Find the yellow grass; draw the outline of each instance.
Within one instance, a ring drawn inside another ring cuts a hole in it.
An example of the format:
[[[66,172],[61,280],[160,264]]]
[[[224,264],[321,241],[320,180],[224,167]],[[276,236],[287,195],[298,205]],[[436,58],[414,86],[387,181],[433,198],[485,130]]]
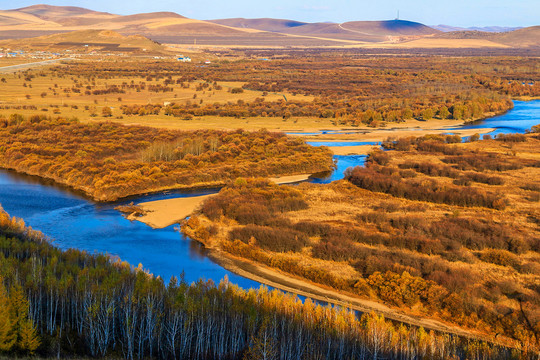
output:
[[[410,48],[479,48],[484,47],[503,48],[507,48],[510,46],[483,39],[447,39],[425,38],[416,40],[396,44],[395,47]]]

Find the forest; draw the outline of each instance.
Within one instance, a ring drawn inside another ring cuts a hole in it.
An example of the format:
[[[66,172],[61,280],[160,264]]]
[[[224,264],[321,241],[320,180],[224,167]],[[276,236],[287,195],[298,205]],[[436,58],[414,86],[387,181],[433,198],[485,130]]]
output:
[[[343,293],[376,300],[410,313],[442,320],[501,340],[516,341],[522,349],[538,351],[540,335],[540,266],[540,233],[538,227],[540,192],[533,179],[540,177],[540,164],[537,159],[540,138],[536,133],[522,136],[502,136],[489,140],[460,143],[455,136],[429,136],[388,141],[385,146],[395,151],[374,150],[363,167],[349,169],[344,180],[325,185],[303,184],[296,186],[277,186],[263,179],[239,179],[205,202],[199,214],[186,221],[182,231],[212,248],[218,248],[233,257],[240,257],[337,290]]]
[[[283,134],[262,130],[255,132],[206,130],[190,131],[167,130],[138,126],[126,126],[110,122],[83,124],[75,119],[55,118],[42,115],[25,116],[13,114],[7,118],[0,118],[0,166],[20,172],[50,179],[80,191],[97,200],[110,201],[136,194],[175,188],[182,188],[219,186],[231,179],[242,176],[274,176],[313,173],[330,170],[333,166],[332,155],[328,149],[311,147],[300,139],[287,137]]]
[[[483,341],[469,339],[395,323],[373,313],[358,315],[348,309],[317,305],[309,300],[301,301],[293,295],[266,288],[243,290],[224,279],[219,285],[207,280],[188,284],[181,278],[171,278],[169,282],[114,258],[100,254],[91,254],[75,250],[61,251],[50,244],[42,234],[27,227],[21,219],[12,218],[2,210],[0,214],[0,353],[15,356],[39,355],[43,357],[82,356],[134,359],[150,358],[161,359],[335,359],[528,359],[526,351]]]

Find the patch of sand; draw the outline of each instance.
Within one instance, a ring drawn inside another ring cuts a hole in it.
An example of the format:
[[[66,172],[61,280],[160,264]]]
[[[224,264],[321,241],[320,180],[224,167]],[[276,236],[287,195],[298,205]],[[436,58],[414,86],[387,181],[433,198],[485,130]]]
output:
[[[477,133],[482,134],[488,133],[494,130],[493,128],[477,129],[448,129],[450,128],[428,129],[412,128],[406,129],[395,128],[391,129],[377,129],[370,132],[350,134],[328,134],[316,136],[307,136],[304,138],[308,141],[343,142],[349,141],[354,142],[362,141],[371,142],[382,142],[390,138],[392,139],[396,139],[414,136],[415,137],[419,137],[430,134],[455,134],[464,137],[472,135]],[[329,146],[334,149],[335,147]]]
[[[127,217],[131,220],[136,220],[144,223],[156,229],[164,228],[179,222],[180,221],[189,216],[200,207],[203,202],[214,194],[209,195],[195,196],[191,197],[177,198],[147,202],[136,204],[146,211],[145,215],[139,217],[131,216]]]
[[[302,175],[297,175],[285,176],[279,177],[269,178],[269,180],[277,184],[287,184],[300,182],[308,180],[311,175],[312,174],[300,174]]]
[[[376,148],[376,146],[370,145],[361,145],[357,146],[345,146],[329,147],[329,148],[334,154],[335,155],[366,155],[371,152],[373,148]]]

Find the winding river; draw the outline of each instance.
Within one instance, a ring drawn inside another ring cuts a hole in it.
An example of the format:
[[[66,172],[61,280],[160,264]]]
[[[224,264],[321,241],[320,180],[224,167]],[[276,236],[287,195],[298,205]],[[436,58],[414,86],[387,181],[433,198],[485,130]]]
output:
[[[219,282],[226,274],[232,282],[244,288],[259,287],[259,283],[242,277],[230,272],[210,260],[205,254],[205,250],[197,243],[185,237],[172,226],[162,229],[153,229],[142,223],[125,219],[114,207],[120,204],[132,201],[138,202],[201,195],[218,191],[216,190],[200,190],[190,193],[173,191],[165,193],[143,196],[127,201],[106,204],[96,203],[66,189],[33,177],[16,174],[10,171],[0,170],[0,203],[5,210],[13,216],[21,218],[33,228],[41,231],[54,240],[54,244],[62,249],[75,248],[86,251],[108,253],[136,266],[140,263],[150,272],[167,280],[172,276],[179,276],[183,273],[186,281],[191,282],[202,278]],[[523,132],[540,122],[540,100],[527,102],[515,101],[514,109],[503,115],[460,127],[468,129],[481,129],[496,128],[491,134]],[[327,178],[311,179],[315,183],[327,183],[342,178],[346,168],[363,164],[366,156],[335,156],[338,168]],[[312,145],[324,145],[324,143],[316,143]]]

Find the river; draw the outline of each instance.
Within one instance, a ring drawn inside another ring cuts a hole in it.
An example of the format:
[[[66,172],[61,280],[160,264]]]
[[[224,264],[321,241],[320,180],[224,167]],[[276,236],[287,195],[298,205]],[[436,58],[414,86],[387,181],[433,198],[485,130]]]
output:
[[[185,237],[172,226],[162,229],[153,229],[142,223],[125,219],[114,207],[127,201],[103,204],[93,202],[64,188],[33,177],[16,174],[10,171],[0,170],[0,204],[11,215],[21,218],[33,228],[41,231],[53,240],[54,244],[62,249],[74,248],[91,252],[101,252],[115,256],[136,266],[140,263],[150,272],[167,280],[172,276],[179,276],[183,273],[186,281],[191,282],[201,278],[218,282],[227,275],[231,281],[244,288],[259,287],[259,283],[242,277],[230,272],[210,260],[205,254],[205,250],[197,243]],[[540,100],[527,102],[515,101],[514,109],[503,115],[461,127],[478,129],[481,135],[484,128],[496,128],[493,134],[502,133],[524,132],[540,122]],[[343,178],[344,171],[349,167],[364,164],[365,156],[334,156],[338,167],[330,176],[311,180],[316,183],[326,183]],[[177,197],[193,196],[211,193],[218,190],[199,190],[191,193],[175,191],[138,197],[129,201],[141,202]]]

